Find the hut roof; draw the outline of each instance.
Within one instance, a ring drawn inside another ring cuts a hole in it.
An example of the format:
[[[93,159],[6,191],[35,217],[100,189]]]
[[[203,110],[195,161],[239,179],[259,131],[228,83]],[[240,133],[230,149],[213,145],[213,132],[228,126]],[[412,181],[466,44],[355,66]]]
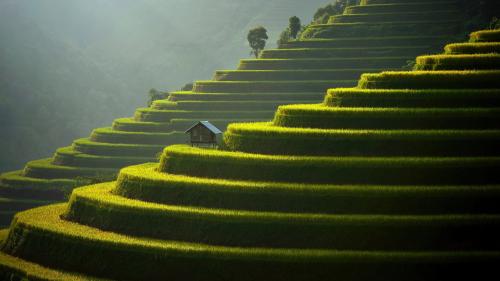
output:
[[[213,133],[216,134],[221,134],[222,132],[222,131],[208,121],[199,121],[191,126],[190,128],[185,131],[185,133],[188,133],[194,128],[198,125],[200,124],[202,125]]]

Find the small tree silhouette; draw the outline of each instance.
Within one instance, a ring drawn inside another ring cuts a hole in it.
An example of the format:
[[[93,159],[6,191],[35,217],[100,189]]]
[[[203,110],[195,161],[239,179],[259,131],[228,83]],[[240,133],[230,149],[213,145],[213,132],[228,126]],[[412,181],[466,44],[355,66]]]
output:
[[[156,89],[152,88],[148,93],[149,97],[148,104],[148,106],[151,106],[152,105],[154,101],[163,99],[167,98],[168,94],[169,93],[163,92],[161,92]]]
[[[266,44],[266,40],[268,39],[267,31],[264,27],[260,26],[250,30],[247,37],[249,44],[252,49],[253,50],[249,53],[252,55],[253,54],[257,58],[259,57],[259,53],[264,49]]]
[[[294,16],[289,19],[289,27],[290,37],[294,39],[296,39],[298,34],[301,29],[302,28],[300,19],[296,16]]]

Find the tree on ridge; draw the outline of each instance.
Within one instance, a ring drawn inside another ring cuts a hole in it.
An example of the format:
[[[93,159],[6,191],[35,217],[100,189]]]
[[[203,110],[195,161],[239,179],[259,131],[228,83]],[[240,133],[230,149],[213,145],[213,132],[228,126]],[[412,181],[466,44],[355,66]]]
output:
[[[264,49],[266,44],[266,40],[268,39],[267,31],[264,27],[260,26],[250,30],[247,36],[248,41],[250,46],[253,50],[249,53],[252,55],[253,54],[257,59],[259,56],[260,52]]]

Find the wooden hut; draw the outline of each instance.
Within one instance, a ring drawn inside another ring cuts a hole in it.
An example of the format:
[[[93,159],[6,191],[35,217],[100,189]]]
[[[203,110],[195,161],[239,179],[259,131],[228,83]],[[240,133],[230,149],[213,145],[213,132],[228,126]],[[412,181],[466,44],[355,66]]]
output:
[[[199,146],[218,147],[218,142],[220,139],[221,134],[222,136],[222,131],[208,121],[199,121],[191,126],[185,133],[190,135],[190,142],[192,146]]]

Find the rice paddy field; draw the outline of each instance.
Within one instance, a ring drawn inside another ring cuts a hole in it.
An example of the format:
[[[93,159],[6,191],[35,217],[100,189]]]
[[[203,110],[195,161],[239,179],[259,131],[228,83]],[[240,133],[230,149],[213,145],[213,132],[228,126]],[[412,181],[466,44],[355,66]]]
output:
[[[11,227],[0,232],[0,277],[5,280],[372,280],[485,280],[496,274],[500,259],[500,148],[500,83],[499,53],[500,29],[472,32],[469,42],[448,42],[459,33],[462,16],[455,1],[362,0],[360,5],[348,7],[343,15],[332,17],[327,24],[309,26],[300,39],[289,43],[281,49],[263,51],[262,58],[241,60],[238,70],[217,70],[213,80],[196,82],[192,92],[177,92],[147,108],[138,109],[134,117],[117,119],[112,127],[95,129],[89,138],[75,140],[72,146],[59,149],[52,158],[29,162],[23,171],[7,173],[0,178],[0,219]],[[209,119],[226,130],[220,148],[208,149],[185,145],[183,130],[198,119]],[[89,184],[85,177],[117,175],[112,181]],[[407,59],[414,59],[418,52],[413,70],[401,70]],[[68,202],[57,203],[68,195]],[[438,30],[428,27],[439,23]]]
[[[78,139],[66,147],[58,149],[50,159],[35,160],[28,162],[23,170],[8,172],[0,175],[0,198],[15,199],[29,188],[31,196],[23,195],[24,199],[43,201],[47,199],[65,201],[72,188],[90,183],[113,179],[122,167],[149,162],[158,162],[158,156],[167,145],[188,143],[184,131],[199,120],[208,120],[224,131],[230,123],[268,121],[272,119],[275,111],[280,105],[322,103],[327,89],[355,87],[362,73],[376,73],[383,70],[399,71],[418,55],[439,52],[445,43],[457,42],[463,33],[464,26],[463,22],[467,17],[454,0],[434,3],[423,1],[364,2],[359,5],[347,8],[343,15],[331,17],[329,24],[309,25],[300,38],[286,43],[279,49],[265,49],[258,59],[242,59],[235,70],[216,70],[212,80],[195,82],[192,91],[172,92],[165,100],[157,100],[148,108],[138,108],[132,117],[118,118],[108,127],[94,129],[87,138]],[[494,54],[498,49],[494,42],[475,42],[484,39],[474,39],[475,43],[453,45],[442,58],[420,59],[417,65],[422,69],[438,70],[445,67],[452,71],[458,64],[464,68],[477,67],[480,60],[483,71],[490,71],[498,65]],[[399,77],[374,80],[367,76],[361,80],[371,85],[399,81]],[[493,71],[488,78],[480,74],[481,83],[498,83]],[[449,56],[458,52],[463,55],[463,59]],[[449,79],[453,79],[454,74],[450,73]]]

